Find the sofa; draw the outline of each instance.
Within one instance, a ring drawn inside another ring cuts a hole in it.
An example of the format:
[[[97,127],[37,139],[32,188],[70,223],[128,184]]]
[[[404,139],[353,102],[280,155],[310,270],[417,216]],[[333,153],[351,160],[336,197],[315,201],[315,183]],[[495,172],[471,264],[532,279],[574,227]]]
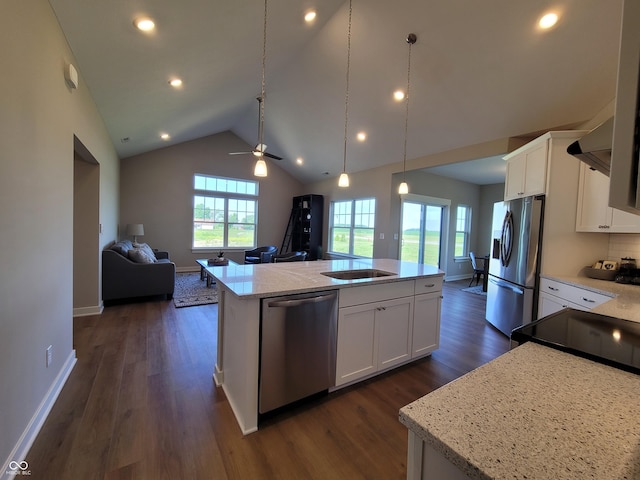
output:
[[[167,299],[171,299],[174,293],[176,268],[174,263],[170,261],[168,252],[151,249],[148,245],[144,244],[133,243],[129,240],[123,240],[111,245],[102,251],[102,297],[105,304],[114,300],[161,295],[165,295]]]

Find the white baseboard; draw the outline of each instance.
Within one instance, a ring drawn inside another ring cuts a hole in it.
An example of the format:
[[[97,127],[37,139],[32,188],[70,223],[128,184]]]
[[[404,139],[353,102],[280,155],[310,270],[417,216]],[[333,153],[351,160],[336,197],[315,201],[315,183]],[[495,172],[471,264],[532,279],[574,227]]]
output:
[[[467,279],[469,279],[474,275],[470,274],[462,274],[460,275],[446,275],[445,277],[445,281],[453,281]]]
[[[73,317],[79,317],[95,315],[100,315],[103,313],[104,307],[103,303],[101,301],[100,305],[85,307],[73,308]]]
[[[28,452],[32,445],[66,382],[76,362],[76,351],[72,350],[62,368],[56,377],[35,413],[15,446],[9,456],[5,461],[0,472],[2,480],[14,480],[18,474],[25,474],[19,469],[16,471],[9,468],[10,462],[24,462]]]
[[[176,267],[176,273],[199,272],[200,272],[200,267],[198,266],[194,266],[196,267]]]

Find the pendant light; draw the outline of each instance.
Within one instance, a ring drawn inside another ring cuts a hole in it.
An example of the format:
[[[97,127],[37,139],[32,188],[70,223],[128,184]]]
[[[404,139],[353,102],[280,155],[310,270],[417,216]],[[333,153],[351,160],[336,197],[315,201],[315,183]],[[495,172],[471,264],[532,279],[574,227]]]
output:
[[[267,0],[265,0],[264,5],[263,43],[261,77],[261,95],[259,101],[260,109],[258,146],[254,152],[254,155],[258,157],[254,169],[254,175],[258,177],[267,177],[267,167],[263,153],[265,148],[264,143],[264,116],[265,94],[265,80],[266,58],[267,19]]]
[[[343,149],[343,170],[339,178],[338,185],[340,187],[349,187],[349,178],[346,172],[347,139],[348,127],[348,115],[349,93],[350,65],[351,34],[352,18],[352,0],[349,0],[348,32],[347,45],[347,58],[346,81],[345,106],[344,144]]]
[[[404,135],[403,158],[403,180],[400,185],[398,191],[399,195],[409,194],[409,189],[405,179],[406,171],[407,142],[408,130],[409,106],[410,83],[411,61],[411,46],[417,42],[417,36],[411,32],[407,37],[406,40],[409,46],[408,58],[407,81],[407,85],[405,99],[405,116]]]

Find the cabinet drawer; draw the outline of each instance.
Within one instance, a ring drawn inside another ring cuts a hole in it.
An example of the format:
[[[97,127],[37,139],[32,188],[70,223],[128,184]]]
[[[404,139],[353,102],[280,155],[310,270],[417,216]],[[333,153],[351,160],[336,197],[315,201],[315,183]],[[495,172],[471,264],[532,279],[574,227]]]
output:
[[[540,291],[560,298],[579,305],[588,309],[591,309],[611,299],[613,297],[593,292],[589,290],[548,279],[542,278],[540,284]]]
[[[350,306],[382,301],[414,295],[414,279],[405,281],[375,284],[370,284],[365,286],[339,289],[339,308]]]
[[[442,290],[443,278],[441,275],[436,277],[432,277],[420,278],[415,280],[415,294],[417,295],[421,294],[428,293],[438,292]]]

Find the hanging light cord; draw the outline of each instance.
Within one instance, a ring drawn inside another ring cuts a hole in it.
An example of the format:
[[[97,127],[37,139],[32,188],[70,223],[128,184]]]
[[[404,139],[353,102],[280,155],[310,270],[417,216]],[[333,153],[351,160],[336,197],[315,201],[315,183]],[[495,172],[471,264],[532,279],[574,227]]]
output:
[[[346,85],[345,102],[345,114],[344,137],[343,160],[343,173],[346,173],[346,166],[347,144],[348,122],[349,89],[350,69],[350,60],[351,38],[352,12],[352,0],[350,0],[349,3],[348,31],[347,54]]]
[[[260,108],[259,140],[259,148],[261,153],[263,153],[264,147],[263,134],[264,136],[264,114],[265,92],[265,80],[266,58],[267,25],[267,0],[264,0],[264,15],[263,38],[262,64],[261,77],[261,85]]]
[[[406,167],[407,147],[408,128],[409,108],[410,80],[411,66],[411,49],[412,45],[416,43],[417,38],[415,34],[411,33],[407,36],[406,40],[409,45],[408,60],[407,78],[407,82],[405,108],[404,142],[403,153],[403,183],[405,180]]]

